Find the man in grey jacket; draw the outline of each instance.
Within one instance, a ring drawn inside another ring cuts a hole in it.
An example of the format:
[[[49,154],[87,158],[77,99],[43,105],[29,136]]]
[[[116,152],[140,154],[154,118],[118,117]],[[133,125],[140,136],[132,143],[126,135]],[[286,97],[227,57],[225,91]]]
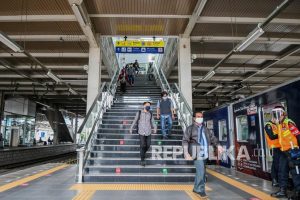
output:
[[[205,161],[209,156],[209,150],[210,150],[209,146],[212,145],[218,147],[218,151],[221,153],[223,151],[221,146],[218,145],[218,139],[214,136],[212,132],[207,129],[203,123],[203,112],[195,112],[194,115],[194,123],[187,128],[183,136],[182,145],[183,143],[184,156],[186,160],[194,160],[194,164],[196,169],[196,173],[194,187],[193,191],[202,197],[206,197],[205,188],[205,178],[206,174],[205,169]]]
[[[141,165],[145,167],[146,162],[145,161],[146,153],[149,149],[151,144],[151,138],[152,128],[154,129],[154,133],[156,133],[157,129],[152,112],[150,111],[151,109],[151,103],[149,102],[144,102],[143,106],[144,106],[143,110],[138,111],[132,124],[130,130],[131,134],[136,123],[137,125],[137,133],[139,134],[140,140],[140,147]]]

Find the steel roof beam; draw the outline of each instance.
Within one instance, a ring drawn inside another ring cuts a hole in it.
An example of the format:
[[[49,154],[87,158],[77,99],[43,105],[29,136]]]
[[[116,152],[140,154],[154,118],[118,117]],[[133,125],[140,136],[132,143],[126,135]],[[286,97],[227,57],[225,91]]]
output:
[[[189,19],[189,21],[187,25],[183,34],[183,37],[189,37],[196,24],[198,19],[202,12],[207,2],[207,0],[198,0],[197,4],[196,5],[192,15]]]

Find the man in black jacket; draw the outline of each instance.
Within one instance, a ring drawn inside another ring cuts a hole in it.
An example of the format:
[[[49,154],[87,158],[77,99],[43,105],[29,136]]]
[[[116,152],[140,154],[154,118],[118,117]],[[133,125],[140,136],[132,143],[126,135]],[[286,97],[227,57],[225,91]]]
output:
[[[196,173],[194,187],[193,191],[202,197],[206,197],[205,188],[205,161],[209,155],[209,146],[212,145],[215,147],[218,147],[218,151],[221,153],[223,151],[222,147],[218,144],[218,140],[213,134],[213,133],[206,128],[203,123],[203,112],[195,112],[194,115],[194,123],[186,129],[184,134],[182,143],[183,145],[184,155],[186,160],[194,160],[194,164],[196,168]],[[190,149],[191,145],[197,148]]]

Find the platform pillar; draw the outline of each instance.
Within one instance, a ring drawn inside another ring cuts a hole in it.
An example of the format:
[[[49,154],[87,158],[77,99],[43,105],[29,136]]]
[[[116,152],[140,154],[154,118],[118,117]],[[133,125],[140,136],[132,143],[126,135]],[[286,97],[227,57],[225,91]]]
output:
[[[180,37],[179,36],[178,57],[178,76],[179,86],[182,93],[191,109],[192,109],[192,80],[191,61],[191,51],[190,38]]]
[[[89,51],[89,57],[88,76],[87,96],[87,108],[86,112],[88,112],[88,111],[92,105],[94,100],[99,92],[101,85],[101,66],[102,62],[101,55],[101,49],[97,47],[98,48],[90,48]]]

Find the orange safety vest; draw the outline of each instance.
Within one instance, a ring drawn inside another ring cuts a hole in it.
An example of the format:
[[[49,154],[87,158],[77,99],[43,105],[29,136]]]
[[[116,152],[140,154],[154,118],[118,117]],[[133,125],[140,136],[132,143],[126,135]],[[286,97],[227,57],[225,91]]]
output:
[[[291,123],[295,124],[293,121],[287,118],[283,121],[283,123],[276,126],[278,126],[278,130],[279,142],[281,146],[281,151],[287,151],[291,149],[292,149],[292,144],[294,148],[299,148],[297,139],[295,135],[290,131],[289,127],[289,123]]]
[[[267,143],[270,149],[275,148],[280,148],[281,146],[279,142],[279,138],[275,139],[276,140],[271,140],[266,132],[265,130],[265,132]],[[278,130],[276,125],[270,122],[267,122],[266,125],[270,125],[272,128],[273,133],[276,135],[278,135]]]

